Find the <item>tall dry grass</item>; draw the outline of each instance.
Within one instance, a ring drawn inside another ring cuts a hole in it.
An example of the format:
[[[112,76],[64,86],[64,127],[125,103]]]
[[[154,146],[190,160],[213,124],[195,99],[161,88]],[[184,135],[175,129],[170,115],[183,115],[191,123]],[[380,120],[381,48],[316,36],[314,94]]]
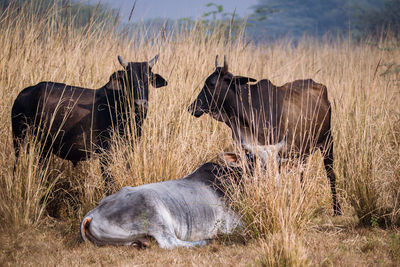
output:
[[[110,158],[110,171],[119,187],[176,179],[184,176],[205,162],[214,159],[219,152],[236,149],[227,126],[206,116],[196,119],[187,112],[187,108],[197,95],[208,75],[213,72],[215,55],[226,55],[232,73],[258,79],[267,78],[278,85],[297,79],[310,78],[327,86],[332,108],[334,146],[336,158],[334,168],[338,177],[339,198],[346,214],[356,214],[362,223],[373,224],[400,225],[400,160],[399,73],[393,72],[381,75],[386,70],[383,63],[400,62],[399,44],[389,37],[374,44],[370,42],[354,43],[345,39],[332,42],[319,42],[304,37],[296,46],[286,40],[264,44],[251,44],[238,37],[235,41],[227,40],[219,29],[207,34],[200,24],[190,30],[176,29],[175,35],[134,31],[131,36],[95,23],[84,29],[63,26],[56,10],[50,10],[46,16],[31,16],[21,10],[5,13],[0,17],[0,96],[2,102],[0,109],[0,218],[3,231],[11,226],[35,225],[47,220],[45,209],[55,203],[61,217],[78,224],[84,213],[95,206],[104,195],[104,189],[97,159],[90,159],[76,167],[55,157],[45,165],[39,165],[37,148],[33,146],[22,155],[13,173],[14,160],[10,118],[12,103],[22,89],[42,81],[54,81],[96,89],[105,84],[112,73],[121,68],[117,60],[117,54],[130,61],[146,61],[159,52],[160,58],[153,70],[167,79],[169,86],[158,89],[150,88],[149,113],[144,125],[142,138],[135,142],[116,139]],[[293,256],[301,266],[305,261],[300,257],[303,246],[293,242],[293,237],[302,233],[312,225],[312,218],[321,214],[332,214],[330,189],[320,154],[316,152],[303,167],[290,163],[282,171],[279,183],[261,171],[250,177],[246,176],[244,192],[233,195],[235,207],[241,214],[249,237],[267,239],[280,233],[282,237],[274,237],[274,245],[281,241],[295,247],[294,253],[286,257],[290,264]],[[305,180],[302,188],[299,179],[300,168],[305,168]],[[265,252],[277,251],[272,245]],[[396,49],[382,49],[389,46]]]
[[[337,170],[343,178],[343,187],[346,192],[346,197],[363,225],[383,226],[400,225],[400,151],[399,140],[400,134],[399,91],[399,77],[398,73],[388,77],[379,76],[379,61],[398,60],[398,52],[392,54],[392,59],[386,57],[385,53],[381,53],[375,60],[378,60],[375,70],[370,69],[370,74],[362,84],[357,85],[358,89],[353,91],[343,92],[341,97],[347,101],[336,100],[335,105],[343,120],[337,127],[337,144],[339,153],[337,153]],[[382,43],[381,46],[389,46],[390,44]],[[342,108],[338,109],[339,104]]]

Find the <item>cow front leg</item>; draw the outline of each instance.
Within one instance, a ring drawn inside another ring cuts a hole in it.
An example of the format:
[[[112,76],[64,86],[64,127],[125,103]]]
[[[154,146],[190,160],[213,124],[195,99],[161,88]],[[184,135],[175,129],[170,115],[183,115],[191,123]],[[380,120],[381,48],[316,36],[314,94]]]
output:
[[[173,240],[174,246],[175,247],[182,247],[189,248],[205,246],[208,242],[207,240],[193,241],[185,241],[175,238],[175,240]]]
[[[104,180],[105,186],[105,193],[107,196],[112,194],[114,191],[115,187],[115,183],[113,179],[108,170],[108,163],[106,159],[102,158],[100,158],[100,163],[102,176]]]
[[[156,240],[161,248],[167,249],[171,249],[179,247],[191,248],[196,247],[200,247],[205,245],[208,244],[208,240],[192,241],[186,241],[178,239],[175,235],[169,232],[164,232],[160,233],[157,233],[152,236],[156,239]]]

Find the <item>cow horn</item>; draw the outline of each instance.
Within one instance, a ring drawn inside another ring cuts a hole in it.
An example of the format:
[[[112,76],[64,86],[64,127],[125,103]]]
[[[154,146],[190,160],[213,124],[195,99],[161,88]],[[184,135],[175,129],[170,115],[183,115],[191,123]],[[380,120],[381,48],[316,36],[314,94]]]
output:
[[[279,152],[286,146],[289,132],[289,131],[287,128],[285,135],[281,141],[277,144],[277,151]]]
[[[155,65],[158,59],[159,55],[158,53],[155,57],[148,62],[149,67],[152,68],[154,65],[154,63]]]
[[[225,73],[228,72],[228,65],[226,60],[226,56],[224,54],[224,63],[222,71]]]
[[[125,68],[128,66],[128,62],[123,59],[119,54],[118,56],[118,60],[121,65]]]
[[[219,67],[218,66],[218,55],[216,55],[215,62],[215,68]]]

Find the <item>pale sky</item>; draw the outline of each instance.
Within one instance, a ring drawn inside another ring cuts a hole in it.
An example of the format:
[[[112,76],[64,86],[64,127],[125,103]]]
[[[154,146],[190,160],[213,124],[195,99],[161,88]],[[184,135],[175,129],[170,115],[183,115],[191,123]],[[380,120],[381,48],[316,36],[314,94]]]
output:
[[[136,6],[131,21],[139,21],[143,19],[156,18],[156,17],[178,19],[183,17],[200,18],[203,13],[213,10],[216,8],[206,7],[209,2],[219,5],[223,5],[224,9],[223,11],[232,13],[236,7],[236,13],[243,17],[252,13],[251,6],[257,4],[258,0],[137,0]],[[107,4],[115,8],[121,8],[121,13],[123,21],[127,21],[129,14],[135,0],[101,0],[101,3]],[[100,0],[78,0],[80,2],[98,3]]]

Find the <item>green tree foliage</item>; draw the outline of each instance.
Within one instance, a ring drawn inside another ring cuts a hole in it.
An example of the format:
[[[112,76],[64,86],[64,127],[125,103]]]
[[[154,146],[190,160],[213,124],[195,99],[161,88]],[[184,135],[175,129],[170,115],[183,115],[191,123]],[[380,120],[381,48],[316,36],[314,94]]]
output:
[[[194,30],[201,34],[208,36],[219,36],[227,40],[236,40],[243,35],[242,34],[245,29],[245,20],[236,14],[235,10],[232,12],[226,12],[223,6],[221,5],[211,2],[206,4],[207,9],[202,15],[200,20],[194,20],[190,17],[186,17],[176,20],[161,18],[152,18],[139,23],[134,22],[132,23],[128,23],[130,29],[137,30],[138,28],[142,32],[162,32],[163,35],[169,36],[181,31],[189,31]]]
[[[350,32],[355,37],[361,37],[367,34],[369,35],[386,31],[389,27],[393,32],[398,32],[400,28],[400,0],[291,0],[259,0],[257,5],[253,6],[254,11],[249,22],[253,26],[251,30],[253,35],[257,34],[272,39],[287,35],[295,39],[306,34],[320,37],[328,33],[335,35],[338,34],[347,34]]]
[[[334,33],[341,32],[346,28],[349,20],[348,11],[349,5],[347,0],[263,0],[259,0],[257,5],[253,7],[254,13],[250,18],[249,23],[253,25],[254,31],[260,31],[272,38],[276,38],[284,35],[288,35],[295,38],[299,37],[305,34],[320,36],[328,32]]]
[[[400,31],[400,0],[383,0],[379,1],[373,0],[374,1],[369,1],[359,2],[355,3],[354,13],[353,14],[355,19],[354,24],[362,34],[375,34],[379,35],[384,34],[389,30],[398,35]]]
[[[95,22],[100,22],[110,25],[108,24],[116,23],[118,18],[118,11],[100,3],[95,5],[86,4],[70,0],[0,0],[0,14],[7,12],[13,12],[13,10],[18,10],[25,6],[29,6],[28,10],[31,10],[33,16],[37,16],[37,14],[43,14],[44,17],[51,9],[56,9],[62,21],[75,27],[83,27]]]

